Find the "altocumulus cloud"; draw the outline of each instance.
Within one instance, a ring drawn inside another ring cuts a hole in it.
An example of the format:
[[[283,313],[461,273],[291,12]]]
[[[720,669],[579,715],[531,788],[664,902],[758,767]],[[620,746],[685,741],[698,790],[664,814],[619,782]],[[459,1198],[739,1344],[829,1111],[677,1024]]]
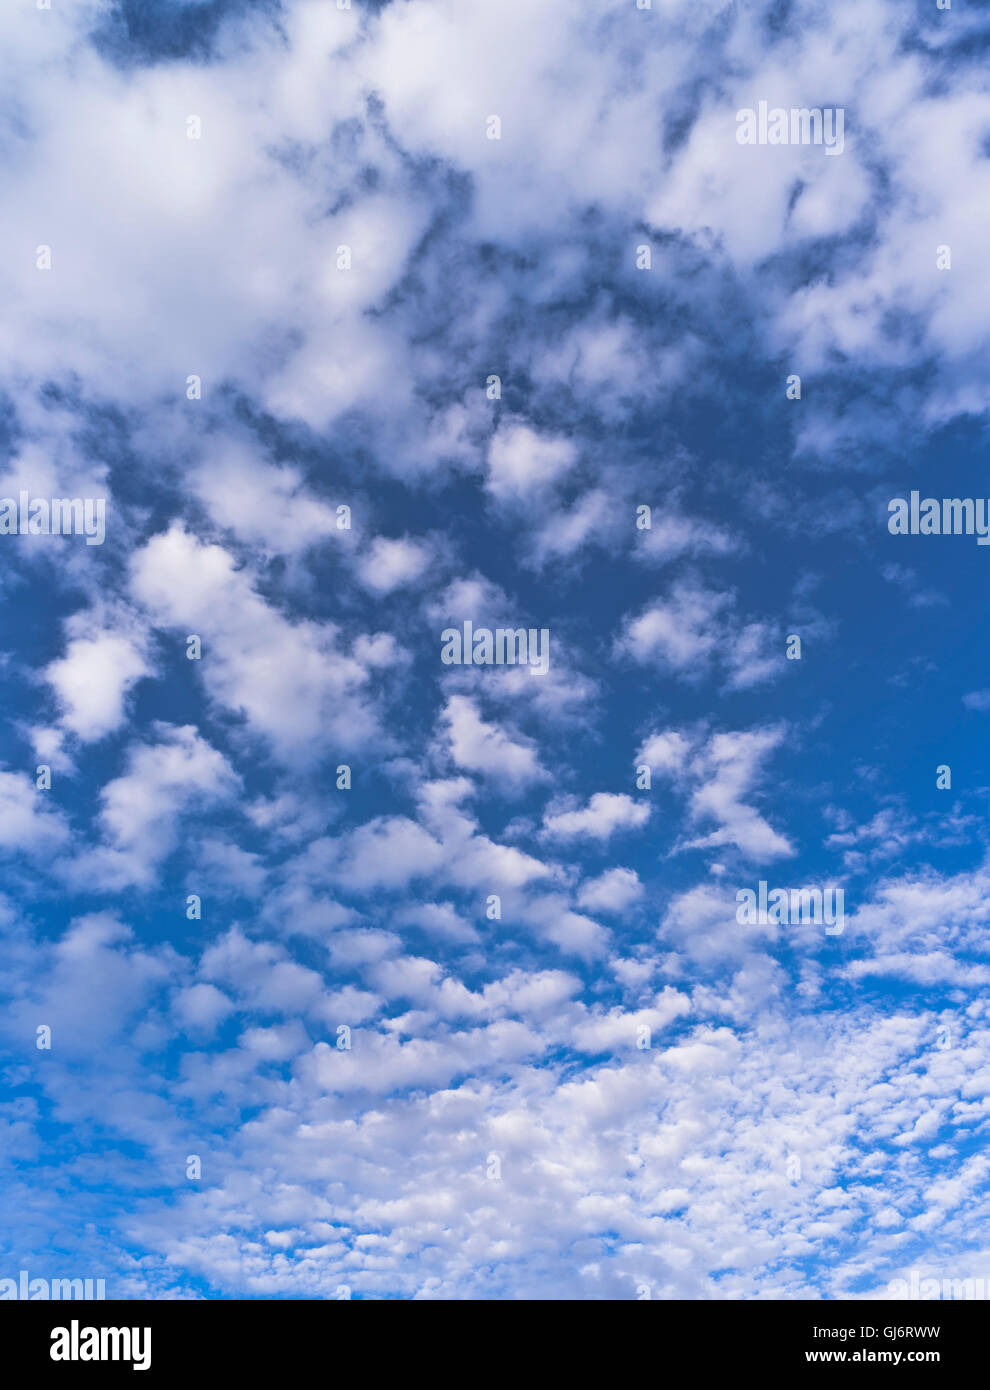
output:
[[[966,657],[981,626],[984,552],[969,538],[888,535],[888,499],[982,491],[988,296],[981,214],[990,193],[985,15],[964,5],[714,3],[544,0],[138,5],[87,2],[0,13],[8,76],[0,122],[6,194],[0,220],[0,498],[106,500],[104,543],[69,534],[2,534],[4,744],[0,757],[3,1274],[76,1268],[107,1277],[109,1297],[515,1297],[866,1297],[914,1262],[979,1270],[977,1232],[990,1213],[986,1160],[990,1043],[981,909],[988,893],[986,694]],[[736,921],[736,893],[785,872],[781,885],[840,885],[847,931]],[[549,633],[547,669],[441,663],[440,631],[464,626]],[[803,141],[739,143],[737,115],[761,104],[844,111],[842,153]]]

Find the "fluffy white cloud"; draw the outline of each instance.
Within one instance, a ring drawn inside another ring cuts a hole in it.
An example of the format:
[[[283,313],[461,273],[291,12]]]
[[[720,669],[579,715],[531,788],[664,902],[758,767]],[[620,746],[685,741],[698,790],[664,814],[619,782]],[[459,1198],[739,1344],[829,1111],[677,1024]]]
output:
[[[625,793],[599,793],[593,794],[585,808],[570,810],[548,810],[544,819],[544,828],[549,837],[561,839],[587,838],[607,841],[616,831],[641,828],[650,817],[651,809],[648,802],[634,799]]]
[[[102,788],[99,824],[104,844],[83,853],[70,869],[77,882],[97,880],[108,887],[121,888],[132,884],[149,886],[159,863],[177,844],[183,816],[230,799],[240,787],[240,780],[223,755],[213,748],[190,726],[175,727],[160,723],[153,727],[157,742],[137,744],[129,749],[127,771]]]
[[[644,897],[644,890],[636,871],[621,867],[616,867],[583,884],[577,898],[579,905],[593,911],[603,911],[621,914]]]
[[[698,674],[708,663],[722,632],[721,618],[730,600],[728,595],[678,583],[674,588],[668,601],[654,603],[638,616],[629,621],[620,644],[636,661],[643,662],[657,660],[677,671]]]
[[[417,580],[425,571],[432,558],[429,546],[406,537],[395,539],[380,537],[373,542],[358,568],[362,583],[377,594],[386,595]]]
[[[680,848],[688,849],[733,846],[749,859],[774,858],[795,853],[787,837],[775,830],[745,798],[751,794],[764,776],[764,764],[784,740],[786,730],[780,725],[744,731],[714,733],[705,738],[700,731],[690,735],[671,729],[649,737],[640,748],[635,758],[688,792],[689,815],[692,822],[716,821],[716,829],[696,838],[685,838]]]
[[[451,757],[457,767],[485,776],[510,789],[522,787],[545,779],[546,774],[539,761],[535,744],[519,735],[511,735],[498,725],[483,719],[475,702],[464,696],[452,696],[447,702],[443,715]]]
[[[87,742],[99,739],[119,727],[124,718],[124,704],[127,693],[140,678],[150,673],[150,668],[139,642],[129,635],[103,630],[90,636],[74,636],[68,643],[65,655],[48,666],[44,675],[53,688],[62,713],[61,722],[65,729]]]
[[[61,813],[51,802],[50,793],[39,788],[25,773],[0,771],[0,844],[4,849],[42,854],[49,853],[63,845],[69,837],[69,830]]]
[[[341,651],[337,627],[312,621],[290,622],[256,592],[246,571],[237,568],[231,555],[220,546],[201,543],[180,526],[174,526],[135,553],[132,566],[132,590],[158,625],[181,632],[200,636],[207,651],[201,669],[207,689],[217,702],[243,717],[287,760],[308,756],[314,745],[335,740],[352,747],[369,739],[378,727],[363,691],[375,650],[363,648],[363,658]]]
[[[543,436],[522,421],[501,425],[490,442],[488,485],[496,499],[507,501],[522,501],[534,494],[539,494],[555,483],[572,468],[576,460],[576,449],[567,439]]]

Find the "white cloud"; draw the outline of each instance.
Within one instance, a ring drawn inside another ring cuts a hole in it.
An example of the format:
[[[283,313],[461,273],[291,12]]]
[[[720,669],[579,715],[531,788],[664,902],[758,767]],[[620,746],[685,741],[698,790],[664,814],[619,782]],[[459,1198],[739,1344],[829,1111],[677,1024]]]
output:
[[[715,734],[697,758],[694,768],[702,783],[691,793],[690,807],[693,820],[715,819],[719,828],[699,839],[688,841],[686,848],[733,845],[750,859],[767,859],[792,855],[794,850],[788,839],[770,826],[757,810],[742,799],[755,787],[767,758],[783,741],[784,731],[778,727],[740,732]]]
[[[275,467],[256,457],[250,447],[225,443],[211,449],[207,459],[192,478],[193,488],[217,524],[234,532],[238,538],[265,553],[293,554],[321,542],[344,544],[349,531],[340,528],[337,505],[349,505],[350,497],[343,497],[331,504],[318,498],[306,488],[300,469],[286,466]]]
[[[576,450],[572,442],[562,438],[543,436],[522,421],[501,424],[492,439],[489,457],[488,487],[497,500],[518,502],[545,491],[571,470],[576,460]]]
[[[574,1029],[574,1041],[576,1046],[589,1053],[614,1052],[642,1047],[644,1036],[652,1043],[652,1033],[660,1031],[676,1018],[682,1017],[690,1012],[690,1001],[672,988],[666,988],[656,999],[654,1006],[630,1012],[614,1009],[605,1014],[594,1014]]]
[[[636,763],[648,765],[653,770],[669,775],[681,772],[685,768],[692,745],[692,741],[677,730],[669,730],[652,736],[643,743],[636,754]]]
[[[0,845],[5,849],[41,854],[50,853],[64,844],[69,839],[69,830],[62,814],[52,802],[51,791],[41,790],[25,773],[0,771]]]
[[[705,669],[722,634],[722,616],[730,602],[730,596],[684,583],[674,585],[669,601],[653,603],[637,617],[629,620],[620,641],[620,647],[641,663],[657,660],[677,671],[699,674]]]
[[[98,848],[84,852],[70,870],[79,883],[98,875],[104,884],[119,889],[131,885],[150,886],[158,863],[177,845],[181,819],[198,808],[203,809],[232,798],[241,782],[223,755],[209,745],[192,726],[175,727],[160,722],[153,727],[157,742],[136,744],[129,749],[126,773],[103,786],[99,822],[104,844]]]
[[[764,764],[786,737],[783,726],[769,726],[746,731],[714,733],[705,738],[700,731],[689,735],[672,729],[647,737],[636,754],[636,763],[643,763],[687,792],[689,815],[693,822],[715,821],[718,828],[700,837],[682,840],[681,849],[708,848],[732,845],[749,859],[775,858],[795,853],[787,837],[775,830],[746,799],[755,789],[763,776]]]
[[[510,790],[528,786],[545,778],[534,744],[518,735],[512,736],[499,726],[482,718],[475,701],[465,696],[454,695],[448,700],[443,715],[451,757],[458,768],[483,775]]]
[[[584,837],[606,841],[617,831],[641,828],[650,817],[651,809],[646,800],[637,801],[625,793],[599,793],[593,794],[585,808],[572,810],[549,810],[544,816],[544,829],[549,836],[560,839],[572,839]]]
[[[593,912],[612,912],[620,915],[643,897],[644,889],[635,871],[628,868],[616,867],[583,884],[578,895],[577,903]]]
[[[65,655],[46,667],[45,677],[54,690],[61,712],[61,722],[64,728],[85,742],[97,740],[118,728],[124,719],[126,694],[141,677],[150,674],[150,667],[139,641],[122,633],[104,631],[88,636],[76,636],[69,641]]]
[[[314,746],[335,742],[351,748],[365,742],[378,730],[375,714],[363,692],[374,651],[364,650],[364,662],[342,651],[336,627],[311,621],[290,622],[257,594],[246,571],[236,568],[232,556],[220,546],[202,544],[178,525],[152,539],[133,557],[131,587],[159,626],[178,630],[183,644],[188,633],[201,636],[205,650],[204,660],[189,672],[201,671],[208,691],[217,702],[243,717],[272,744],[279,755],[290,761],[311,755]]]
[[[394,539],[379,537],[371,545],[369,550],[358,566],[358,572],[362,583],[377,594],[386,595],[399,588],[413,583],[422,576],[431,560],[431,551],[428,545],[406,537]]]

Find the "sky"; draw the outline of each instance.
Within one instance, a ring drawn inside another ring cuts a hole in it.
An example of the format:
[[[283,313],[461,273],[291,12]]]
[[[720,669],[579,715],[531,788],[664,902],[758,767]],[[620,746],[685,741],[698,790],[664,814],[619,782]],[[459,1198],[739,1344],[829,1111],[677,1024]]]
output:
[[[990,1277],[990,887],[986,548],[978,535],[891,531],[892,499],[985,499],[990,119],[986,6],[931,0],[580,0],[16,0],[0,10],[0,596],[0,1277],[105,1277],[110,1299],[873,1299],[907,1276]],[[842,114],[842,142],[741,143],[742,116],[762,108]],[[441,659],[466,624],[534,634],[546,668]],[[10,522],[21,497],[103,500],[106,534],[52,534]],[[843,904],[834,925],[740,907],[762,884]]]

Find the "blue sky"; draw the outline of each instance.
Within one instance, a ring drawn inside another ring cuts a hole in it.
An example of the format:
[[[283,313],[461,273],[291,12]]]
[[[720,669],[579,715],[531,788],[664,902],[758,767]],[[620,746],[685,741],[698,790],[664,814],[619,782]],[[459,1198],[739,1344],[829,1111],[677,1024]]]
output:
[[[0,16],[4,206],[0,219],[0,496],[106,498],[106,537],[0,534],[2,597],[0,1275],[106,1277],[110,1298],[871,1298],[911,1270],[959,1278],[990,1275],[990,1086],[985,615],[987,550],[970,535],[890,535],[892,497],[984,497],[990,99],[981,57],[990,31],[978,5],[757,3],[607,0],[220,3],[23,2]],[[549,631],[550,669],[443,665],[440,633],[465,623]],[[844,111],[844,147],[739,144],[736,114],[760,105]],[[740,923],[736,895],[760,884],[843,891],[843,931],[805,922]]]

